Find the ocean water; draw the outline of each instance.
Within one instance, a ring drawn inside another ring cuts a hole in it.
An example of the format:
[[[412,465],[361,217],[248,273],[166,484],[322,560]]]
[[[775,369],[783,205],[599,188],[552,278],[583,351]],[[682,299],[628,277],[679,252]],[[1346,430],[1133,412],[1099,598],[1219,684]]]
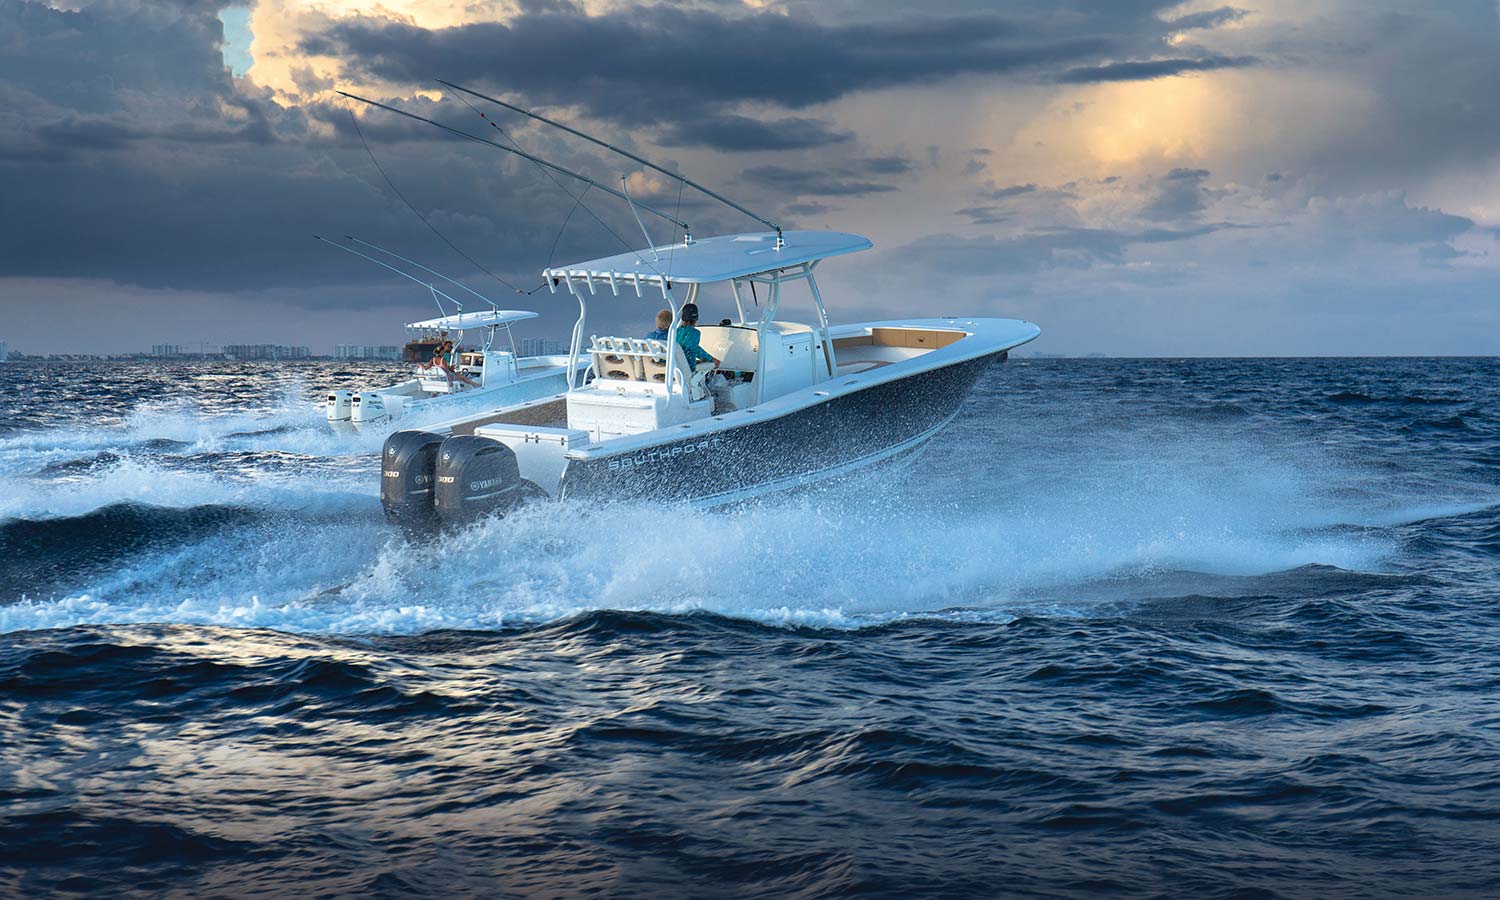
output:
[[[954,424],[911,466],[737,509],[543,506],[433,542],[411,542],[383,522],[377,497],[379,438],[333,434],[311,406],[324,388],[380,376],[392,367],[102,364],[0,366],[0,897],[974,896],[1061,897],[1500,897],[1500,359],[1384,360],[1015,360],[991,370]]]

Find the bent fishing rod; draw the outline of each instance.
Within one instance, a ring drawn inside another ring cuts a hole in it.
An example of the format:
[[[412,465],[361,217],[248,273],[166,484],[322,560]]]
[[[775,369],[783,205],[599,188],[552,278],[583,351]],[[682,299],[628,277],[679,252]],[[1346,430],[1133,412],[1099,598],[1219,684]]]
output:
[[[436,79],[437,83],[511,110],[584,139],[676,180],[760,222],[776,232],[778,250],[784,243],[781,226],[734,201],[676,172],[667,169],[631,152],[592,136],[570,126],[478,91],[441,79]]]
[[[683,229],[687,241],[691,243],[691,226],[675,217],[639,200],[633,200],[625,194],[584,175],[531,154],[406,111],[343,91],[335,91],[340,95],[432,126],[461,138],[513,154],[555,172],[582,182],[656,215]]]

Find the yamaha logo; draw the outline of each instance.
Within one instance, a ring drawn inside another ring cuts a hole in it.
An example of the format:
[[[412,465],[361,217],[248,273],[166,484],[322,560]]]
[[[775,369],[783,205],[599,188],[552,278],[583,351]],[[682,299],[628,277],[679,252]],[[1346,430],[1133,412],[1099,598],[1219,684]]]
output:
[[[397,452],[396,448],[392,447],[387,449],[387,456],[395,457]]]
[[[447,462],[451,460],[452,456],[451,452],[445,452],[441,455],[444,462]]]

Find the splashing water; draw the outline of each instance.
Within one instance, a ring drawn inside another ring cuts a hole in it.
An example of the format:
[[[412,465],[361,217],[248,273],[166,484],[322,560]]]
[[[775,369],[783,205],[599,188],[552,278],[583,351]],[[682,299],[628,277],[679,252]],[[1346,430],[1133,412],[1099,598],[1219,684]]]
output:
[[[338,434],[319,421],[302,385],[287,386],[263,409],[238,411],[151,400],[138,404],[114,427],[31,432],[0,440],[0,462],[15,488],[0,504],[14,531],[35,519],[87,516],[120,504],[247,510],[244,519],[210,528],[53,579],[44,591],[23,582],[10,585],[0,625],[8,629],[151,621],[269,627],[320,632],[404,632],[533,624],[598,609],[676,612],[699,610],[771,623],[858,627],[914,616],[1006,619],[1024,613],[1084,614],[1103,598],[1149,594],[1151,579],[1181,575],[1256,576],[1312,565],[1380,573],[1400,564],[1400,524],[1487,508],[1496,501],[1493,486],[1462,481],[1436,492],[1425,470],[1391,474],[1292,423],[1210,399],[1165,398],[1134,384],[1087,408],[1047,393],[1061,385],[1027,384],[1028,368],[1012,365],[982,386],[958,423],[899,478],[871,474],[795,496],[717,511],[638,505],[544,505],[437,540],[409,540],[380,521],[374,473],[380,435]]]

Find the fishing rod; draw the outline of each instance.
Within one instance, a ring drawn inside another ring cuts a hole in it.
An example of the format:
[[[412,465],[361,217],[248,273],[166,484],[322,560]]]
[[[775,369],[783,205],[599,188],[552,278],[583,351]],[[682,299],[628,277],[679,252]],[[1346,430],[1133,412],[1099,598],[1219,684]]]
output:
[[[428,124],[459,137],[513,154],[566,176],[573,178],[628,202],[632,202],[622,193],[589,177],[520,150],[489,140],[406,111],[343,91],[335,91],[342,96]],[[691,227],[679,219],[641,201],[633,201],[634,204],[680,227],[690,239]]]
[[[466,93],[560,129],[617,153],[640,164],[674,179],[762,223],[776,232],[778,249],[784,243],[780,226],[743,206],[680,174],[664,168],[640,156],[587,134],[572,127],[499,99],[442,79],[436,79],[439,84]]]
[[[405,271],[391,265],[377,258],[340,243],[326,239],[317,234],[313,234],[314,238],[320,241],[366,259],[418,284],[429,289],[432,295],[441,317],[446,318],[449,314],[442,306],[436,297],[440,295],[452,302],[461,316],[463,309],[462,303],[445,292]]]
[[[395,258],[438,277],[449,283],[458,287],[489,304],[493,308],[498,308],[494,301],[455,279],[434,270],[422,264],[404,257],[394,252],[369,242],[350,235],[345,235],[346,240],[362,245]]]

